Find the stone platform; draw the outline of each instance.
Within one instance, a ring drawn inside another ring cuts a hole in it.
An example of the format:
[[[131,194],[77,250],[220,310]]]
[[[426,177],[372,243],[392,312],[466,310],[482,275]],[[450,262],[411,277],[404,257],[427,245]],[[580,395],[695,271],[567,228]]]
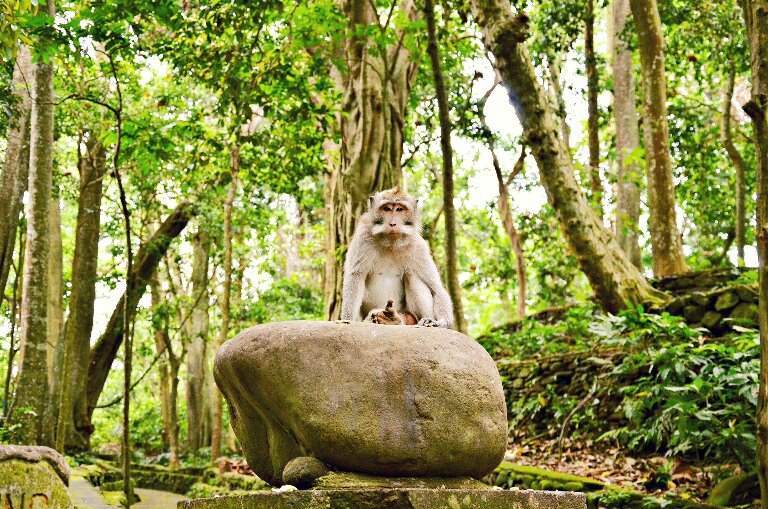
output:
[[[177,509],[581,509],[587,509],[586,496],[582,493],[550,491],[473,489],[439,489],[405,488],[404,489],[354,490],[314,490],[277,493],[256,493],[240,496],[229,496],[178,502]]]

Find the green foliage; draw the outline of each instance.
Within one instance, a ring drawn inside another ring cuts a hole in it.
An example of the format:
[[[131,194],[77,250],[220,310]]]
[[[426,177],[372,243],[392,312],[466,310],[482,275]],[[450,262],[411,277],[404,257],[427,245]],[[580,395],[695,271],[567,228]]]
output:
[[[308,319],[321,319],[322,309],[322,296],[317,292],[300,284],[296,279],[279,279],[265,291],[260,293],[255,301],[250,301],[243,306],[238,317],[241,322],[251,324],[265,323],[271,321],[297,320]]]
[[[603,439],[616,439],[630,450],[638,451],[648,449],[665,451],[668,455],[691,455],[721,461],[735,459],[747,470],[754,465],[755,443],[755,422],[747,417],[756,413],[759,364],[759,344],[756,334],[749,333],[730,339],[726,344],[700,341],[675,342],[679,339],[664,335],[668,331],[675,331],[675,326],[655,329],[655,344],[646,350],[637,351],[627,356],[615,372],[620,379],[632,381],[620,390],[623,397],[622,409],[630,424],[604,434]]]

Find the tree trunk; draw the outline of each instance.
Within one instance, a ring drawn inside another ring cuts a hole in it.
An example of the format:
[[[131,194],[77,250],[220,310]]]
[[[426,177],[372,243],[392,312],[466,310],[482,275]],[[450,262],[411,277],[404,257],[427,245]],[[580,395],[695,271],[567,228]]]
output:
[[[401,44],[375,48],[370,37],[349,35],[344,50],[347,67],[343,71],[335,70],[339,88],[343,91],[340,168],[331,170],[326,181],[326,245],[327,255],[323,279],[324,284],[325,314],[328,319],[336,319],[340,316],[343,260],[358,218],[366,209],[368,196],[377,191],[395,186],[401,182],[401,164],[404,124],[410,90],[418,67],[412,62],[409,51]],[[370,0],[339,0],[342,9],[348,16],[350,33],[362,26],[376,26],[381,21]],[[400,9],[408,18],[414,18],[418,12],[412,0],[401,0]]]
[[[639,271],[629,260],[587,201],[586,197],[575,178],[572,161],[561,140],[553,114],[537,80],[527,49],[523,42],[527,34],[527,16],[515,17],[512,13],[509,4],[503,0],[471,0],[472,11],[482,29],[485,46],[496,57],[496,64],[522,126],[526,145],[530,147],[539,168],[541,182],[547,192],[548,200],[557,213],[562,230],[570,248],[574,252],[602,307],[612,313],[625,308],[627,303],[658,303],[667,299],[666,295],[652,288]]]
[[[62,347],[61,340],[63,324],[63,260],[61,228],[61,215],[60,202],[57,191],[49,204],[49,253],[47,304],[48,313],[47,330],[47,377],[49,381],[47,400],[47,409],[43,424],[44,430],[45,443],[55,444],[55,433],[58,410],[58,384],[54,383],[55,376],[54,367],[56,354]]]
[[[741,0],[748,33],[751,56],[752,81],[751,98],[744,108],[751,118],[754,128],[757,168],[757,228],[756,232],[759,267],[759,315],[761,358],[758,397],[757,420],[757,460],[761,494],[761,504],[763,509],[768,509],[768,304],[768,235],[768,123],[765,118],[768,113],[768,0]]]
[[[216,344],[217,349],[226,341],[229,333],[230,299],[232,272],[232,223],[233,203],[237,191],[239,166],[240,162],[239,146],[234,146],[231,151],[230,157],[232,178],[224,206],[224,254],[223,261],[224,279],[222,283],[222,294],[220,299],[221,319],[221,324]],[[223,412],[222,395],[217,389],[215,393],[213,412],[213,425],[211,441],[211,461],[214,466],[222,452],[222,438]]]
[[[160,360],[157,365],[160,379],[160,390],[161,412],[163,424],[163,440],[170,453],[170,465],[171,469],[178,468],[179,463],[178,452],[178,422],[176,398],[177,394],[179,361],[172,350],[168,328],[167,320],[157,315],[162,312],[160,308],[164,301],[159,279],[156,273],[151,280],[150,286],[151,290],[151,305],[154,316],[153,321],[156,350]]]
[[[688,269],[682,249],[682,240],[676,221],[675,196],[667,114],[663,40],[662,28],[656,0],[629,0],[630,6],[637,30],[642,71],[642,81],[644,94],[643,109],[648,189],[648,200],[650,215],[650,232],[653,260],[653,272],[657,278],[686,272]]]
[[[18,414],[12,417],[14,422],[20,424],[20,444],[42,444],[43,421],[45,415],[48,390],[47,365],[47,310],[49,230],[48,220],[51,197],[54,130],[53,77],[53,64],[42,59],[36,63],[35,93],[32,103],[30,129],[29,210],[27,217],[26,267],[22,292],[21,329],[21,358],[13,407]],[[53,0],[45,7],[49,15],[54,16]]]
[[[77,430],[82,437],[82,441],[87,448],[93,428],[91,424],[91,416],[97,404],[113,362],[123,339],[123,315],[125,306],[126,292],[117,303],[105,331],[90,351],[88,364],[87,383],[84,387],[74,389],[86,391],[86,402],[85,415],[74,415],[75,422],[80,426]],[[135,258],[136,262],[130,276],[131,282],[127,305],[129,322],[133,319],[137,305],[144,293],[152,275],[165,254],[172,240],[180,235],[195,212],[191,203],[182,203],[170,214],[151,238],[139,250]]]
[[[446,275],[448,289],[453,305],[454,322],[458,331],[467,333],[467,325],[463,310],[461,291],[458,276],[456,245],[456,228],[455,209],[453,201],[454,196],[453,167],[453,153],[451,143],[451,125],[449,108],[445,83],[440,60],[436,33],[434,7],[433,0],[426,0],[424,9],[427,23],[428,37],[428,45],[427,49],[430,59],[438,104],[443,168],[443,203],[446,237],[445,249],[446,255]]]
[[[517,315],[521,319],[525,317],[526,311],[527,277],[521,240],[515,226],[510,204],[509,186],[516,175],[523,171],[526,154],[526,148],[522,145],[520,156],[510,177],[505,181],[502,175],[500,165],[491,140],[490,140],[493,163],[499,188],[498,206],[503,226],[512,245],[516,261],[516,273],[518,282]]]
[[[632,60],[632,53],[628,48],[628,43],[621,37],[629,15],[629,0],[614,0],[611,8],[612,29],[610,34],[613,60],[614,103],[617,155],[617,191],[615,217],[615,234],[618,242],[633,264],[642,270],[642,255],[639,242],[640,194],[639,180],[641,168],[637,162],[628,162],[627,158],[640,146],[638,120],[635,101],[635,87]]]
[[[571,132],[570,127],[567,121],[567,114],[565,101],[562,92],[562,87],[560,81],[560,69],[563,61],[558,54],[550,57],[551,59],[548,65],[549,75],[549,95],[553,104],[557,106],[556,112],[558,119],[558,123],[565,148],[568,154],[571,154],[570,140]]]
[[[208,316],[208,236],[199,226],[194,239],[192,270],[192,294],[193,306],[189,331],[189,343],[187,361],[187,379],[186,390],[188,421],[188,446],[194,452],[207,444],[207,438],[210,428],[206,421],[211,415],[206,410],[209,400],[206,389]]]
[[[19,243],[18,256],[15,271],[9,313],[10,322],[9,341],[2,405],[5,409],[11,400],[12,390],[11,384],[15,357],[19,349],[17,345],[17,331],[20,320],[18,311],[20,307],[20,298],[19,291],[24,269],[25,239],[25,229],[18,228]],[[8,415],[6,412],[6,420]]]
[[[80,175],[77,222],[75,236],[75,250],[72,263],[72,284],[69,305],[69,312],[64,333],[64,361],[61,371],[63,380],[72,380],[67,384],[62,384],[59,405],[59,429],[63,432],[66,443],[77,449],[81,449],[86,445],[78,440],[84,430],[90,426],[88,419],[80,420],[89,415],[86,392],[73,389],[86,387],[88,359],[93,326],[96,281],[97,277],[99,232],[103,181],[106,169],[106,152],[96,133],[91,132],[85,146],[87,151],[81,155],[78,167]]]
[[[588,123],[589,173],[590,188],[593,205],[599,216],[603,217],[602,202],[603,191],[600,173],[599,119],[598,104],[599,80],[596,59],[594,49],[594,0],[587,0],[585,18],[585,53],[587,84],[588,106]]]
[[[23,45],[19,49],[13,76],[13,94],[18,102],[16,112],[9,120],[4,167],[0,179],[0,218],[5,218],[0,223],[0,297],[4,295],[14,252],[14,246],[19,215],[22,208],[22,197],[27,188],[28,182],[29,154],[29,128],[31,109],[31,88],[34,83],[34,73],[29,49]]]
[[[745,201],[745,161],[733,142],[731,130],[731,105],[733,97],[735,80],[735,61],[731,55],[728,74],[721,112],[721,140],[734,167],[736,180],[736,206],[735,229],[735,239],[737,250],[738,266],[744,266],[745,230],[746,224]]]

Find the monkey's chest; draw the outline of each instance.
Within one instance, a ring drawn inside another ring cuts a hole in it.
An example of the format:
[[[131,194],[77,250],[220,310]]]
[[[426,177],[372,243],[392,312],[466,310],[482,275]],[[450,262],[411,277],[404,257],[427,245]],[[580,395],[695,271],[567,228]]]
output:
[[[369,273],[366,278],[365,289],[366,287],[362,308],[364,317],[371,309],[384,308],[389,300],[393,300],[397,309],[404,309],[404,288],[403,273],[397,270],[393,270],[386,264],[382,264]]]

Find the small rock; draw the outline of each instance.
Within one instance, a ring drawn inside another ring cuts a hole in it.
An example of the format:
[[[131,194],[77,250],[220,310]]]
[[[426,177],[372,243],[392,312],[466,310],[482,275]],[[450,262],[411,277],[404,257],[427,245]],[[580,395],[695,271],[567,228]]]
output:
[[[722,319],[722,315],[719,313],[711,311],[708,311],[704,316],[701,321],[702,325],[710,329],[714,328],[720,323]]]
[[[715,304],[715,308],[717,311],[721,311],[732,308],[738,304],[740,299],[737,293],[733,291],[726,291],[718,296]]]
[[[756,288],[752,286],[740,286],[735,289],[741,301],[748,303],[758,303],[758,293]]]
[[[295,458],[288,462],[283,470],[283,482],[289,485],[292,485],[300,489],[307,489],[313,487],[318,479],[329,472],[328,466],[317,458],[303,456]]]
[[[707,306],[710,300],[710,296],[704,293],[696,292],[691,295],[690,300],[697,305],[702,306]]]
[[[735,320],[746,320],[754,322],[757,322],[759,315],[759,310],[757,305],[750,303],[743,302],[736,306],[733,310],[730,315],[731,318]]]
[[[706,311],[702,306],[689,305],[684,307],[683,315],[687,323],[700,322],[704,316]]]

